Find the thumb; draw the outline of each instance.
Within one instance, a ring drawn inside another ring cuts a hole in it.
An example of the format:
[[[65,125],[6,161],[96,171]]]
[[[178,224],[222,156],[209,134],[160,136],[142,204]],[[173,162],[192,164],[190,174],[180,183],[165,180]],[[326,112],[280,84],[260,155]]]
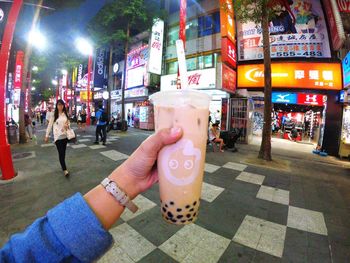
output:
[[[164,146],[175,143],[176,142],[182,137],[183,132],[181,128],[179,127],[172,127],[174,128],[163,129],[154,134],[144,141],[141,145],[137,151],[141,151],[141,153],[145,155],[149,158],[157,158],[158,153]]]

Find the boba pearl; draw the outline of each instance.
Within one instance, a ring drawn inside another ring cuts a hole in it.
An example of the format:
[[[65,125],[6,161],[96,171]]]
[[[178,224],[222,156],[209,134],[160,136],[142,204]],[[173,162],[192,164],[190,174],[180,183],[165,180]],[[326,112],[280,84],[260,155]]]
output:
[[[170,205],[174,205],[174,202],[172,201],[171,200]]]
[[[162,209],[164,213],[167,211],[166,208],[163,207]]]
[[[177,218],[179,219],[183,218],[183,215],[178,215]]]
[[[191,214],[187,214],[186,217],[189,218],[191,217]]]
[[[173,218],[173,214],[169,211],[168,210],[167,214],[169,218]]]
[[[183,210],[181,208],[177,208],[177,212],[181,212]]]
[[[193,204],[194,207],[197,203],[197,202],[196,200]]]
[[[190,205],[186,205],[186,209],[189,209],[190,207]]]
[[[194,211],[194,208],[193,208],[188,211],[192,212]]]

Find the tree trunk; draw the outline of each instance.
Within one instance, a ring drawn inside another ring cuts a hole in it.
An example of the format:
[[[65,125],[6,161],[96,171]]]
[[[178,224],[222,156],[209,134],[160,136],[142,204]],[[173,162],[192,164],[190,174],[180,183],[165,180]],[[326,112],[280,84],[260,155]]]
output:
[[[30,44],[28,44],[24,57],[24,63],[22,73],[22,83],[20,95],[19,114],[19,143],[22,143],[20,144],[26,143],[25,122],[24,116],[25,112],[26,91],[26,90],[28,86],[28,78],[29,59],[31,55],[32,51],[32,48]]]
[[[121,114],[122,122],[122,126],[124,125],[125,115],[125,97],[126,79],[126,75],[127,61],[129,45],[130,28],[130,24],[128,22],[126,32],[126,37],[124,53],[125,57],[124,58],[124,66],[122,91],[122,102],[121,100],[122,106],[122,110]]]
[[[109,64],[108,81],[108,90],[109,94],[108,103],[108,110],[107,108],[108,116],[112,115],[111,114],[111,92],[113,88],[113,78],[114,80],[113,71],[113,44],[111,44],[109,50]]]
[[[28,84],[27,83],[27,74],[29,66],[29,60],[31,56],[32,52],[32,47],[31,43],[28,43],[25,52],[23,69],[22,74],[22,82],[20,98],[19,111],[19,143],[26,143],[25,124],[24,120],[26,89]],[[31,28],[32,31],[35,27],[39,18],[40,12],[40,6],[42,5],[43,1],[44,0],[39,0],[37,4],[37,6],[32,23]]]
[[[262,134],[262,140],[258,158],[263,159],[267,161],[272,161],[271,150],[271,116],[272,108],[271,95],[272,91],[271,70],[270,43],[269,34],[269,28],[268,13],[267,6],[264,4],[262,12],[262,23],[263,39],[264,61],[264,122]]]

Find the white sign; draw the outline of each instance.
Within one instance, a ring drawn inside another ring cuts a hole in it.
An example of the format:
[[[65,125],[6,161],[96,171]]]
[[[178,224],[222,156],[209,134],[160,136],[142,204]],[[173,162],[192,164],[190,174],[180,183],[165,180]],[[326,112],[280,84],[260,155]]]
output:
[[[150,50],[149,62],[148,67],[148,72],[156,74],[161,75],[162,61],[163,45],[164,25],[164,21],[158,19],[154,24],[152,28],[152,32]]]
[[[144,66],[141,66],[136,68],[130,69],[127,72],[127,89],[144,85],[144,72],[145,74]]]
[[[110,96],[112,100],[122,99],[121,98],[121,90],[112,90]]]
[[[119,64],[117,63],[115,63],[113,67],[113,72],[116,73],[119,71]]]
[[[192,71],[188,72],[187,82],[189,90],[190,89],[214,89],[216,86],[216,72],[215,68],[211,68],[209,69],[200,70]],[[166,75],[161,77],[161,91],[174,90],[178,89],[177,88],[177,74],[173,74],[169,75]]]
[[[106,100],[109,98],[109,92],[108,91],[104,91],[102,94],[103,99]]]

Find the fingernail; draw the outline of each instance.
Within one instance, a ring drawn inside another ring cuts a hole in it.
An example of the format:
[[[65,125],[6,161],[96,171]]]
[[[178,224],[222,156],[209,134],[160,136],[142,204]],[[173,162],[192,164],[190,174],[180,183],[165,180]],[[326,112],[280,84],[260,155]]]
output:
[[[182,129],[179,127],[173,127],[172,129],[171,127],[170,134],[171,136],[175,136],[179,135]]]

